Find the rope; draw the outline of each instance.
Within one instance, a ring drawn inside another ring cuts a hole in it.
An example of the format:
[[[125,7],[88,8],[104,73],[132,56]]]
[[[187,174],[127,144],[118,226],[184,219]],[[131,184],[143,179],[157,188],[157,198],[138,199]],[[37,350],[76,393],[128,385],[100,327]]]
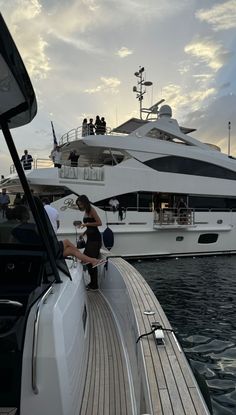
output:
[[[156,322],[157,323],[152,323],[151,328],[152,326],[152,330],[150,332],[142,334],[143,335],[140,335],[136,341],[137,344],[141,338],[147,336],[148,336],[152,334],[158,329],[159,329],[163,331],[169,332],[173,332],[174,334],[174,330],[172,329],[163,328],[162,325]]]

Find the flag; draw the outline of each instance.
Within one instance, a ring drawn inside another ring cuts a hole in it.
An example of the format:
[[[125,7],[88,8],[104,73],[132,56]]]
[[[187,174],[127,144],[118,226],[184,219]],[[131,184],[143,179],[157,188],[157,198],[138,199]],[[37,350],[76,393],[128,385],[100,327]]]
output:
[[[54,128],[53,123],[51,120],[52,134],[53,132],[53,138],[54,150],[58,144]]]

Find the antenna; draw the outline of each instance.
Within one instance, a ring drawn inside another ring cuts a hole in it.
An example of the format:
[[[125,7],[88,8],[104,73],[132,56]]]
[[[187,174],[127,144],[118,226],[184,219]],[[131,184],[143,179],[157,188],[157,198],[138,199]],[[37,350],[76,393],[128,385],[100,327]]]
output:
[[[230,157],[230,140],[231,136],[230,138],[231,128],[231,123],[229,120],[228,125],[228,157]]]
[[[145,87],[150,86],[153,84],[151,81],[145,81],[143,72],[144,74],[145,68],[140,66],[139,65],[139,70],[134,73],[134,75],[138,78],[137,81],[137,86],[134,86],[132,91],[137,93],[136,97],[139,101],[140,109],[140,119],[142,119],[142,111],[143,113],[142,103],[143,97],[146,92],[146,88]]]

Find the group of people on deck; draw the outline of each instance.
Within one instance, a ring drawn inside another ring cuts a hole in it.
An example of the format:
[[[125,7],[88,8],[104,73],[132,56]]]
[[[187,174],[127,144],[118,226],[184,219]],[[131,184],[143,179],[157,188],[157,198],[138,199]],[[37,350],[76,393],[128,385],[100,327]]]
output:
[[[94,123],[91,117],[88,122],[86,117],[83,121],[82,126],[82,137],[90,135],[104,135],[106,132],[106,122],[104,117],[97,115]],[[61,168],[62,162],[61,163],[62,156],[60,148],[57,144],[51,153],[50,157],[54,163],[54,167]],[[33,160],[32,156],[28,152],[28,150],[24,150],[24,153],[21,158],[21,162],[24,170],[31,170],[32,166]],[[68,158],[71,162],[71,167],[77,167],[78,163],[79,156],[76,151],[77,150],[72,150],[70,153]]]
[[[97,115],[95,121],[96,122],[93,122],[93,118],[90,118],[88,123],[87,119],[86,117],[83,121],[82,126],[82,137],[84,137],[90,135],[104,135],[106,132],[106,122],[104,117],[101,117]],[[59,146],[57,144],[54,149],[52,151],[50,156],[49,157],[53,160],[54,164],[54,167],[61,168],[62,164],[62,154]],[[77,167],[78,165],[79,154],[78,154],[76,149],[74,149],[70,151],[70,153],[67,160],[71,162],[70,163],[71,167]],[[63,163],[66,164],[68,163]]]
[[[84,119],[82,125],[82,137],[84,137],[88,135],[104,135],[106,132],[106,122],[104,117],[99,118],[101,117],[98,115],[97,114],[95,121],[96,122],[93,122],[93,118],[90,118],[88,123],[87,118]]]

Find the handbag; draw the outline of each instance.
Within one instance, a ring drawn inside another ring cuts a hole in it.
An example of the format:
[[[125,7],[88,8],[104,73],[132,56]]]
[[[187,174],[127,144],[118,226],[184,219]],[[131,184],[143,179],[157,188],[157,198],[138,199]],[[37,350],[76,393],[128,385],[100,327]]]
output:
[[[77,242],[77,247],[78,249],[82,249],[85,248],[86,243],[84,239],[85,238],[79,238]]]

